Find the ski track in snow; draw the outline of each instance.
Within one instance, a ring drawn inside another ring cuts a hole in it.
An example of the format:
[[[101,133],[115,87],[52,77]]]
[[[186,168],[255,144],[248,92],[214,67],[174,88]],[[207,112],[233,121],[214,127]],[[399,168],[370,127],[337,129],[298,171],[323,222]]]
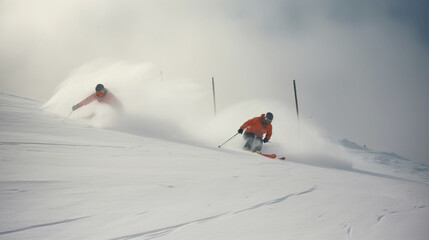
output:
[[[77,147],[89,147],[108,148],[121,148],[125,149],[127,147],[121,146],[103,145],[92,145],[74,144],[69,144],[55,143],[37,142],[0,142],[0,145],[37,145],[56,146]]]
[[[345,229],[347,233],[347,235],[350,239],[352,231],[352,226],[348,224],[344,224],[342,225],[343,229]]]
[[[402,213],[411,212],[417,209],[420,209],[428,207],[426,206],[415,206],[411,209],[405,210],[400,210],[394,211],[386,209],[384,211],[389,213],[386,213],[386,214],[378,216],[377,219],[377,223],[378,223],[382,222],[385,218],[394,214]]]
[[[228,216],[232,216],[240,214],[244,212],[255,210],[269,205],[278,204],[294,196],[298,196],[310,193],[316,190],[318,186],[313,186],[313,187],[305,191],[297,193],[289,194],[280,198],[275,199],[264,202],[241,210],[236,211],[232,211],[225,213],[196,220],[184,223],[158,229],[146,231],[145,232],[128,235],[110,239],[111,240],[126,240],[135,238],[140,237],[148,237],[144,239],[152,239],[156,238],[161,237],[181,228],[193,224],[197,224],[206,222]]]
[[[429,183],[424,182],[420,181],[413,180],[395,176],[393,176],[385,174],[378,173],[367,171],[355,169],[351,169],[353,170],[348,170],[348,171],[360,174],[376,177],[382,178],[399,181],[404,182],[420,184],[424,185],[429,186]],[[345,171],[347,171],[346,169]]]
[[[24,231],[30,230],[38,228],[49,227],[55,225],[63,224],[71,222],[73,222],[91,217],[92,216],[86,216],[84,217],[77,218],[71,219],[67,219],[54,222],[39,224],[21,228],[19,229],[10,230],[6,231],[0,232],[0,235],[4,235]]]

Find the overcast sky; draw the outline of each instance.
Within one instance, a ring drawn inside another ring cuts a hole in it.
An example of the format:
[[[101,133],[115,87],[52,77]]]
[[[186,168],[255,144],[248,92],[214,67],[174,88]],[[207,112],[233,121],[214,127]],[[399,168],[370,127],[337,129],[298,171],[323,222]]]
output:
[[[412,160],[429,162],[429,63],[429,0],[363,0],[359,1],[339,0],[288,1],[284,0],[221,0],[217,1],[185,0],[90,0],[0,0],[0,91],[26,97],[47,101],[55,92],[58,85],[77,68],[92,61],[106,59],[139,63],[148,62],[157,66],[165,78],[187,78],[211,88],[211,77],[215,76],[219,112],[232,103],[253,99],[274,99],[294,108],[292,80],[297,79],[301,117],[313,122],[338,139],[346,138],[374,149],[397,153]]]

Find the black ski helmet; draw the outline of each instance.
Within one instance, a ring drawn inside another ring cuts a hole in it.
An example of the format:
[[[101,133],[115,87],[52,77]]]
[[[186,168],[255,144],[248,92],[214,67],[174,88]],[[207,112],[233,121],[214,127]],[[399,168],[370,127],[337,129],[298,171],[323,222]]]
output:
[[[98,84],[95,89],[97,91],[103,91],[104,89],[104,88],[103,84]]]
[[[267,112],[265,116],[265,118],[271,121],[273,120],[273,114],[271,112]]]

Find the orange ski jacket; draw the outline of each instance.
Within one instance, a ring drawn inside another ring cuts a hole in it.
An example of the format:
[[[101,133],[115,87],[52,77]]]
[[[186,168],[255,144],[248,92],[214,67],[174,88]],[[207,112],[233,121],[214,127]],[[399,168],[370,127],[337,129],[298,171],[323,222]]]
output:
[[[271,137],[272,133],[272,127],[271,123],[267,124],[264,123],[265,115],[266,114],[263,114],[259,117],[257,117],[250,119],[243,124],[240,128],[241,129],[245,130],[246,132],[253,133],[258,137],[262,138],[265,133],[265,137],[268,141]]]
[[[106,103],[118,109],[122,109],[122,105],[120,101],[111,93],[106,88],[105,90],[105,94],[101,96],[99,96],[95,93],[92,94],[77,104],[78,108],[79,108],[92,102],[96,100],[99,102],[104,103]]]

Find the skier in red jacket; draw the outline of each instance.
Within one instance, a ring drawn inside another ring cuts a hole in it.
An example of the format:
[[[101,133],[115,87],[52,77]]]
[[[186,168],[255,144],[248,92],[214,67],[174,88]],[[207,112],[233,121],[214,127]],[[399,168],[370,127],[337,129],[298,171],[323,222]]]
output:
[[[101,84],[98,84],[95,89],[95,93],[92,94],[77,104],[72,107],[73,112],[74,111],[81,107],[86,105],[96,100],[99,102],[105,103],[109,104],[118,110],[122,110],[122,105],[120,101],[106,88]]]
[[[259,117],[252,118],[247,121],[239,128],[238,133],[242,134],[245,130],[243,137],[246,141],[246,144],[244,145],[244,149],[249,151],[256,152],[260,152],[262,148],[262,142],[266,143],[270,140],[272,133],[272,127],[271,123],[273,119],[273,115],[270,111],[265,114],[263,114]],[[265,133],[265,139],[262,138]]]

